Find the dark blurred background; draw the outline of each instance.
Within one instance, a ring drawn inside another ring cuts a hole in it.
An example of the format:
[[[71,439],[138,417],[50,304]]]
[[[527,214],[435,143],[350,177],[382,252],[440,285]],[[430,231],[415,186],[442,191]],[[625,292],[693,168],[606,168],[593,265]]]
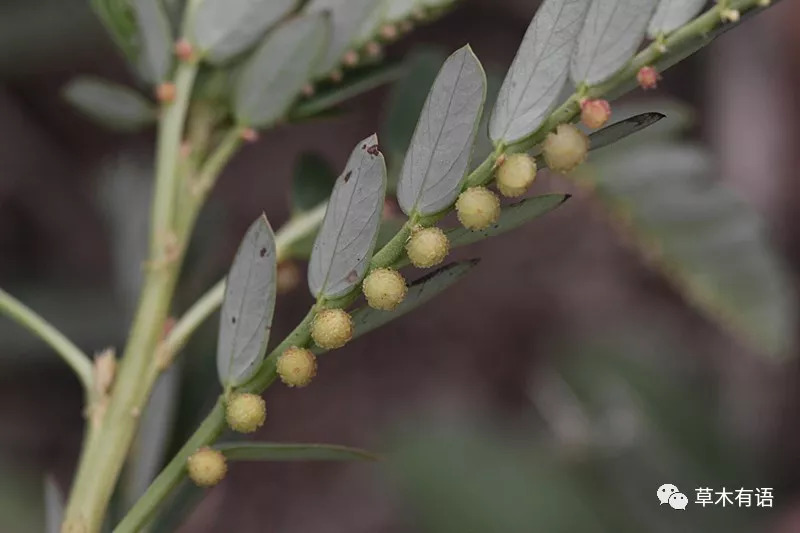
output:
[[[235,466],[224,483],[212,490],[179,531],[341,532],[488,531],[472,513],[483,504],[495,517],[546,504],[550,514],[537,513],[527,531],[723,531],[800,532],[799,390],[796,348],[788,361],[775,362],[747,346],[692,305],[618,236],[606,213],[589,192],[560,177],[541,176],[534,191],[574,193],[567,204],[515,232],[457,253],[461,257],[482,257],[481,265],[463,282],[420,310],[323,358],[314,384],[301,392],[276,386],[267,392],[268,420],[257,439],[332,442],[386,451],[392,458],[382,464],[257,464]],[[107,132],[73,111],[60,97],[62,86],[77,74],[96,74],[131,85],[136,81],[84,0],[2,0],[0,7],[0,285],[41,313],[89,353],[122,345],[136,294],[147,224],[152,133],[125,135]],[[668,72],[658,91],[625,98],[642,108],[677,101],[694,115],[687,137],[705,145],[719,170],[710,178],[738,191],[766,222],[770,241],[794,280],[800,266],[800,229],[796,223],[800,134],[800,2],[786,0]],[[82,438],[81,393],[76,379],[42,343],[4,318],[0,320],[0,531],[12,533],[41,530],[41,480],[49,473],[66,492]],[[342,116],[278,128],[243,150],[226,171],[202,217],[175,306],[180,312],[224,273],[246,227],[263,209],[276,228],[289,217],[288,191],[297,157],[308,150],[324,155],[338,170],[355,142],[381,127],[391,86],[350,101]],[[420,48],[436,46],[447,52],[469,41],[489,72],[504,73],[538,4],[522,0],[469,0],[441,20],[420,28],[387,50],[394,60]],[[186,435],[217,391],[213,378],[216,317],[190,343],[170,391],[180,399],[174,408],[172,448]],[[693,503],[695,487],[774,487],[774,509],[690,509],[681,520],[657,507],[655,492],[659,484],[680,482]],[[278,299],[276,331],[287,332],[303,315],[311,299],[303,285]],[[536,472],[515,486],[512,456]],[[798,294],[790,283],[786,297],[794,302]]]

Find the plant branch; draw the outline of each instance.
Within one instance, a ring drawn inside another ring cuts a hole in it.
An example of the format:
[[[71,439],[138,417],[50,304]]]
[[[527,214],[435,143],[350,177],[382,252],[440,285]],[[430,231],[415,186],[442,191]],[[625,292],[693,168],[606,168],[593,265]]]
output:
[[[87,396],[91,393],[93,380],[91,359],[59,331],[35,312],[6,292],[0,289],[0,311],[41,339],[60,355],[63,360],[70,366],[77,376],[83,387]]]
[[[584,89],[586,96],[594,98],[621,94],[636,86],[636,74],[641,66],[655,64],[663,70],[698,50],[714,38],[713,32],[723,25],[716,5],[660,42],[668,47],[665,52],[651,44],[631,60],[626,66],[604,83]],[[113,533],[135,533],[143,527],[169,493],[185,475],[185,464],[189,456],[200,447],[210,445],[224,429],[224,407],[221,398],[212,411],[194,434],[156,479],[126,517],[115,529]],[[471,173],[465,181],[465,186],[483,185],[491,181],[497,158],[504,154],[529,150],[538,144],[559,124],[573,120],[579,111],[577,96],[573,95],[550,115],[538,130],[527,139],[508,147],[498,146],[488,159]],[[288,337],[270,354],[254,377],[239,389],[244,391],[262,393],[275,379],[275,359],[289,345],[306,346],[310,341],[310,323],[316,310],[314,305],[306,317]],[[189,311],[179,323],[181,336],[187,335],[221,304],[224,291],[221,281]],[[390,267],[402,253],[402,242],[409,229],[406,223],[388,245],[374,255],[371,268]],[[760,0],[730,0],[729,7],[743,12],[754,11]],[[422,222],[441,219],[451,208]],[[309,224],[305,229],[312,231],[321,220],[315,225]]]

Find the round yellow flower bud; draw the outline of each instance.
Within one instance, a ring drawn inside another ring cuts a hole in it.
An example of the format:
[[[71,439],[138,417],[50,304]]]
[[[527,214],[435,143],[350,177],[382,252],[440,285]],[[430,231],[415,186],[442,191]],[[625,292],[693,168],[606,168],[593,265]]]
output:
[[[294,346],[291,346],[282,353],[279,357],[276,364],[277,372],[280,377],[281,381],[290,387],[304,387],[310,383],[312,379],[316,374],[316,359],[314,355],[310,350]]]
[[[223,479],[227,471],[226,459],[222,453],[207,447],[200,449],[190,456],[187,461],[187,469],[190,479],[196,484],[201,487],[210,487],[215,485]]]
[[[311,336],[318,347],[325,349],[333,349],[342,347],[352,338],[353,332],[353,325],[351,317],[346,311],[339,309],[325,309],[316,314],[311,326]]]
[[[550,133],[546,138],[543,144],[543,154],[548,167],[554,171],[564,173],[569,172],[585,161],[589,147],[589,141],[586,135],[571,124],[559,124],[554,133]]]
[[[498,196],[484,187],[471,187],[462,193],[458,198],[455,205],[457,216],[462,225],[468,229],[473,230],[481,230],[490,226],[496,222],[500,214],[500,202]]]
[[[415,266],[421,268],[428,268],[440,264],[445,258],[449,252],[449,241],[445,233],[439,227],[428,227],[413,231],[410,239],[406,244],[406,251],[410,261]]]
[[[404,278],[400,273],[393,269],[385,268],[379,268],[371,272],[365,279],[362,285],[363,291],[369,305],[374,309],[390,311],[394,309],[402,302],[406,295],[407,289],[406,282]]]
[[[266,415],[265,402],[263,398],[257,394],[247,393],[240,393],[232,396],[229,400],[226,407],[226,419],[230,427],[235,431],[242,433],[252,433],[264,424]]]
[[[507,197],[518,197],[525,193],[536,177],[537,167],[535,160],[527,154],[518,153],[509,156],[499,168],[496,179],[498,188],[503,195]]]

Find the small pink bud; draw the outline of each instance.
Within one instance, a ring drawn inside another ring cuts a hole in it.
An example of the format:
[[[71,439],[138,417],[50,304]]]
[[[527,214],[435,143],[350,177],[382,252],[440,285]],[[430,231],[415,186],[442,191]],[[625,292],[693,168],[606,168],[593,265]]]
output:
[[[308,98],[312,97],[315,93],[315,89],[313,84],[309,83],[305,85],[304,85],[301,91],[303,95],[304,96]]]
[[[654,67],[650,66],[644,66],[637,72],[637,80],[641,88],[645,90],[654,89],[656,88],[661,77]]]
[[[246,128],[241,131],[240,136],[245,142],[252,143],[256,142],[259,138],[259,134],[255,129],[251,128]]]
[[[384,24],[380,29],[379,33],[382,38],[387,41],[391,41],[395,40],[398,36],[398,29],[395,25],[391,24]]]
[[[581,102],[581,121],[588,127],[594,129],[600,128],[607,122],[611,115],[611,108],[608,101],[603,99],[586,99]]]
[[[341,70],[340,69],[336,69],[330,72],[329,76],[330,80],[334,83],[340,83],[343,79],[343,74]]]
[[[353,50],[348,50],[345,54],[342,59],[342,63],[348,67],[353,67],[357,65],[359,61],[359,56],[357,52]]]
[[[374,59],[380,57],[383,51],[382,47],[378,42],[374,41],[369,41],[365,47],[365,51],[368,57]]]
[[[156,97],[159,102],[164,103],[168,103],[172,102],[175,98],[176,94],[176,87],[174,83],[169,82],[165,82],[157,86],[156,91]]]
[[[174,52],[177,58],[182,61],[188,61],[192,59],[194,51],[193,47],[189,41],[185,39],[181,39],[175,43],[174,48]]]

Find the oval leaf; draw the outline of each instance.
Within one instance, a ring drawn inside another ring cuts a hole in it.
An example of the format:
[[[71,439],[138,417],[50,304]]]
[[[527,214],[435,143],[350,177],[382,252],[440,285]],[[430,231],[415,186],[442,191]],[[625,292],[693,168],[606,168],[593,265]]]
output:
[[[316,298],[334,298],[345,294],[362,281],[368,267],[375,245],[383,209],[386,184],[386,170],[383,156],[378,150],[377,135],[372,135],[359,143],[353,151],[342,175],[338,178],[330,199],[321,228],[314,243],[309,263],[308,278],[309,288]]]
[[[641,42],[652,14],[656,6],[657,0],[595,0],[591,4],[572,59],[571,68],[571,76],[574,83],[593,85],[604,81],[619,70],[635,53]]]
[[[468,45],[453,53],[444,63],[427,97],[404,162],[400,177],[397,196],[400,207],[407,214],[431,215],[439,212],[451,205],[459,194],[462,182],[467,171],[486,93],[486,77],[480,63]]]
[[[129,88],[103,80],[99,78],[82,77],[72,80],[65,88],[63,92],[64,99],[81,112],[102,125],[114,130],[125,131],[134,131],[154,123],[156,116],[156,111],[152,104],[141,95]]]
[[[478,264],[479,260],[471,260],[448,264],[419,279],[410,285],[406,296],[402,303],[391,312],[379,311],[367,306],[357,309],[352,315],[354,326],[354,338],[359,337],[392,321],[426,303],[457,282],[467,274]]]
[[[650,22],[647,32],[650,38],[655,38],[662,34],[667,34],[684,25],[696,16],[702,9],[707,2],[706,0],[660,0],[655,12]]]
[[[365,460],[372,461],[379,460],[378,456],[365,450],[338,445],[322,444],[265,443],[222,443],[215,446],[228,460],[281,461],[342,461]]]
[[[330,13],[331,27],[330,40],[325,55],[316,68],[317,77],[325,76],[338,66],[345,53],[356,44],[363,31],[365,24],[374,19],[374,14],[377,10],[382,9],[382,2],[378,0],[312,0],[305,9],[309,13],[317,13],[326,12]]]
[[[133,0],[131,4],[135,14],[139,31],[139,70],[148,82],[157,83],[164,81],[169,75],[173,62],[173,40],[171,24],[160,0]]]
[[[570,61],[591,0],[545,0],[539,8],[525,35],[515,58],[502,85],[490,122],[489,130],[491,139],[496,143],[504,142],[510,144],[527,136],[538,128],[558,101],[569,71]]]
[[[247,380],[264,358],[273,318],[276,293],[276,252],[273,231],[264,215],[252,224],[239,247],[227,278],[224,301],[222,306],[217,353],[217,368],[220,381],[226,388],[238,385]]]
[[[246,62],[235,87],[234,100],[235,113],[240,124],[263,127],[273,124],[285,116],[303,87],[312,76],[314,68],[322,54],[327,41],[327,20],[323,14],[315,14],[294,19],[283,24],[269,34],[263,43]]]
[[[193,35],[194,43],[210,62],[217,64],[222,63],[245,51],[255,44],[272,25],[295,9],[298,0],[203,0],[198,7],[193,19]]]
[[[612,144],[618,141],[642,130],[665,118],[664,114],[656,112],[649,112],[636,115],[610,125],[596,132],[592,133],[589,137],[591,150],[595,150]]]

